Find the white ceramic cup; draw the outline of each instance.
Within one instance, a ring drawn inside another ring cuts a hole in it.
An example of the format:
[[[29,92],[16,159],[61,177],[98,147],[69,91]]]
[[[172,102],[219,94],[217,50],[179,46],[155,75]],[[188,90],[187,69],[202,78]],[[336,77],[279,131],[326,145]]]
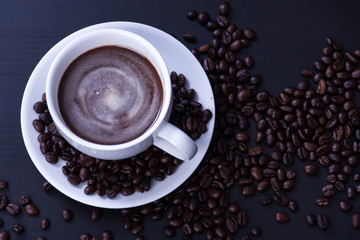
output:
[[[61,50],[52,63],[47,76],[46,87],[46,96],[49,111],[58,130],[67,141],[74,147],[80,151],[90,156],[102,159],[111,160],[123,159],[133,156],[145,150],[153,144],[163,150],[177,158],[184,160],[189,160],[193,158],[197,151],[197,146],[195,142],[181,130],[168,122],[172,108],[172,88],[169,73],[165,63],[163,59],[155,47],[146,40],[138,35],[124,30],[114,29],[102,29],[86,33],[73,40]],[[156,70],[162,82],[163,94],[163,100],[161,108],[157,118],[153,124],[140,136],[130,141],[124,143],[111,145],[106,145],[94,143],[83,139],[71,131],[62,118],[59,110],[58,95],[59,84],[64,73],[73,60],[82,54],[90,50],[95,48],[109,45],[123,47],[134,51],[147,58],[152,64]]]

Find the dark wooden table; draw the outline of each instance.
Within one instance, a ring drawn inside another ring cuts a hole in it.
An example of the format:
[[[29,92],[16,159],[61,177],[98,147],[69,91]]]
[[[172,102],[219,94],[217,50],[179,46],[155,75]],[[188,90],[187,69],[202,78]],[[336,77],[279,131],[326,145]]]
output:
[[[104,210],[102,219],[96,223],[90,220],[90,207],[77,202],[55,190],[48,193],[42,190],[42,184],[45,180],[34,166],[27,153],[22,138],[20,124],[20,107],[23,93],[29,77],[38,62],[47,51],[59,41],[74,31],[93,24],[110,21],[133,21],[151,25],[181,38],[183,33],[196,33],[199,42],[194,44],[183,43],[189,48],[198,47],[200,42],[209,42],[211,35],[206,29],[186,18],[188,10],[208,11],[212,17],[217,15],[219,1],[192,1],[188,0],[176,1],[150,1],[132,0],[82,1],[35,1],[19,0],[0,2],[0,137],[0,179],[6,179],[10,184],[9,188],[0,191],[16,202],[19,197],[24,194],[30,195],[41,210],[40,216],[28,217],[23,213],[16,217],[10,216],[4,211],[0,211],[0,217],[6,222],[0,229],[9,231],[13,223],[22,223],[27,230],[21,235],[12,234],[11,239],[35,239],[43,235],[47,239],[78,239],[81,233],[89,232],[98,237],[105,230],[111,231],[116,239],[133,239],[132,233],[123,230],[123,220],[118,210]],[[302,69],[312,68],[312,62],[321,56],[321,50],[328,36],[341,41],[349,52],[360,47],[359,15],[360,2],[353,0],[308,0],[296,1],[245,0],[241,1],[230,1],[233,7],[230,19],[241,28],[253,28],[258,36],[251,46],[242,52],[242,56],[251,55],[255,60],[255,67],[251,70],[262,74],[264,81],[262,87],[275,95],[285,87],[294,85],[303,78],[299,75]],[[360,239],[360,232],[353,230],[350,224],[350,214],[341,212],[336,205],[338,201],[345,198],[345,194],[337,194],[330,206],[325,209],[315,206],[314,201],[321,194],[320,189],[325,183],[325,172],[323,168],[318,176],[310,178],[304,176],[302,169],[304,164],[298,161],[293,166],[299,170],[295,189],[288,195],[298,201],[299,209],[294,213],[289,213],[291,220],[286,224],[279,224],[274,221],[274,214],[280,207],[275,204],[265,208],[259,204],[259,193],[251,198],[245,198],[240,195],[239,188],[235,187],[231,190],[231,198],[249,213],[249,224],[233,239],[240,239],[241,233],[249,232],[250,226],[259,225],[264,233],[257,239]],[[309,212],[317,213],[326,212],[332,221],[330,227],[326,232],[305,225],[305,215]],[[154,222],[150,219],[145,219],[145,229],[142,234],[148,239],[165,239],[162,233],[166,221]],[[72,209],[75,217],[71,222],[64,222],[59,215],[64,208]],[[52,223],[48,231],[42,231],[39,226],[41,219],[48,217]],[[352,202],[354,206],[353,212],[360,211],[360,199],[358,195]],[[182,235],[181,229],[174,239],[180,239]],[[193,239],[205,239],[196,235]]]

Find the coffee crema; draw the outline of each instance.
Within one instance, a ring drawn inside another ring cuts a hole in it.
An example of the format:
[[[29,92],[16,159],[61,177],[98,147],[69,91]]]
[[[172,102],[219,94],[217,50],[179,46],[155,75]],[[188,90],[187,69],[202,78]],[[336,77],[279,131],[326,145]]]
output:
[[[133,51],[122,47],[114,46],[105,46],[90,50],[81,55],[72,62],[64,73],[59,84],[58,99],[60,113],[67,126],[78,136],[90,142],[107,145],[118,144],[128,142],[142,135],[155,121],[161,108],[163,95],[162,83],[156,70],[148,59]]]

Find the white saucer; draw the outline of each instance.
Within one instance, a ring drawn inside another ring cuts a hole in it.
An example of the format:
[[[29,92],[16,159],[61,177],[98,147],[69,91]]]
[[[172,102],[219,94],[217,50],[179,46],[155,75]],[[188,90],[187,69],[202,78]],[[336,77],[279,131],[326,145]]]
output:
[[[196,59],[188,49],[172,36],[158,29],[143,24],[128,22],[109,22],[91,26],[80,30],[72,34],[65,38],[50,49],[37,65],[29,79],[24,93],[21,108],[21,128],[26,148],[33,162],[45,179],[61,192],[71,198],[83,203],[93,206],[116,209],[133,207],[145,204],[156,200],[168,194],[182,184],[194,171],[200,163],[204,156],[209,146],[214,128],[215,110],[214,98],[210,84],[204,70]],[[146,39],[156,47],[166,62],[169,72],[174,71],[178,73],[182,73],[187,77],[189,87],[195,89],[197,93],[199,102],[203,104],[204,109],[209,109],[213,112],[213,117],[207,125],[208,131],[204,134],[196,142],[198,146],[198,152],[192,160],[184,163],[177,168],[174,174],[165,178],[165,180],[159,182],[154,180],[149,191],[142,193],[135,193],[130,196],[123,196],[119,194],[113,200],[106,197],[100,197],[95,194],[89,196],[84,194],[85,183],[75,186],[71,185],[63,174],[61,168],[65,164],[61,159],[57,164],[53,165],[48,163],[40,151],[37,139],[38,134],[34,129],[31,122],[38,117],[33,108],[34,103],[41,100],[42,93],[45,93],[45,83],[47,74],[52,61],[58,53],[67,43],[83,33],[102,28],[115,28],[127,30],[138,34]]]

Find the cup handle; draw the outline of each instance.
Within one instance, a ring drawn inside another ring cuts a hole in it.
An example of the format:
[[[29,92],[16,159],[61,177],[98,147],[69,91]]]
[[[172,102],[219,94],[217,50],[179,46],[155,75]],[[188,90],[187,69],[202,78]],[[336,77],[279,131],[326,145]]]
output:
[[[181,130],[170,123],[166,121],[161,128],[158,134],[154,140],[154,145],[168,153],[173,156],[179,159],[186,161],[190,160],[194,157],[197,152],[198,148],[195,142],[186,134]]]

